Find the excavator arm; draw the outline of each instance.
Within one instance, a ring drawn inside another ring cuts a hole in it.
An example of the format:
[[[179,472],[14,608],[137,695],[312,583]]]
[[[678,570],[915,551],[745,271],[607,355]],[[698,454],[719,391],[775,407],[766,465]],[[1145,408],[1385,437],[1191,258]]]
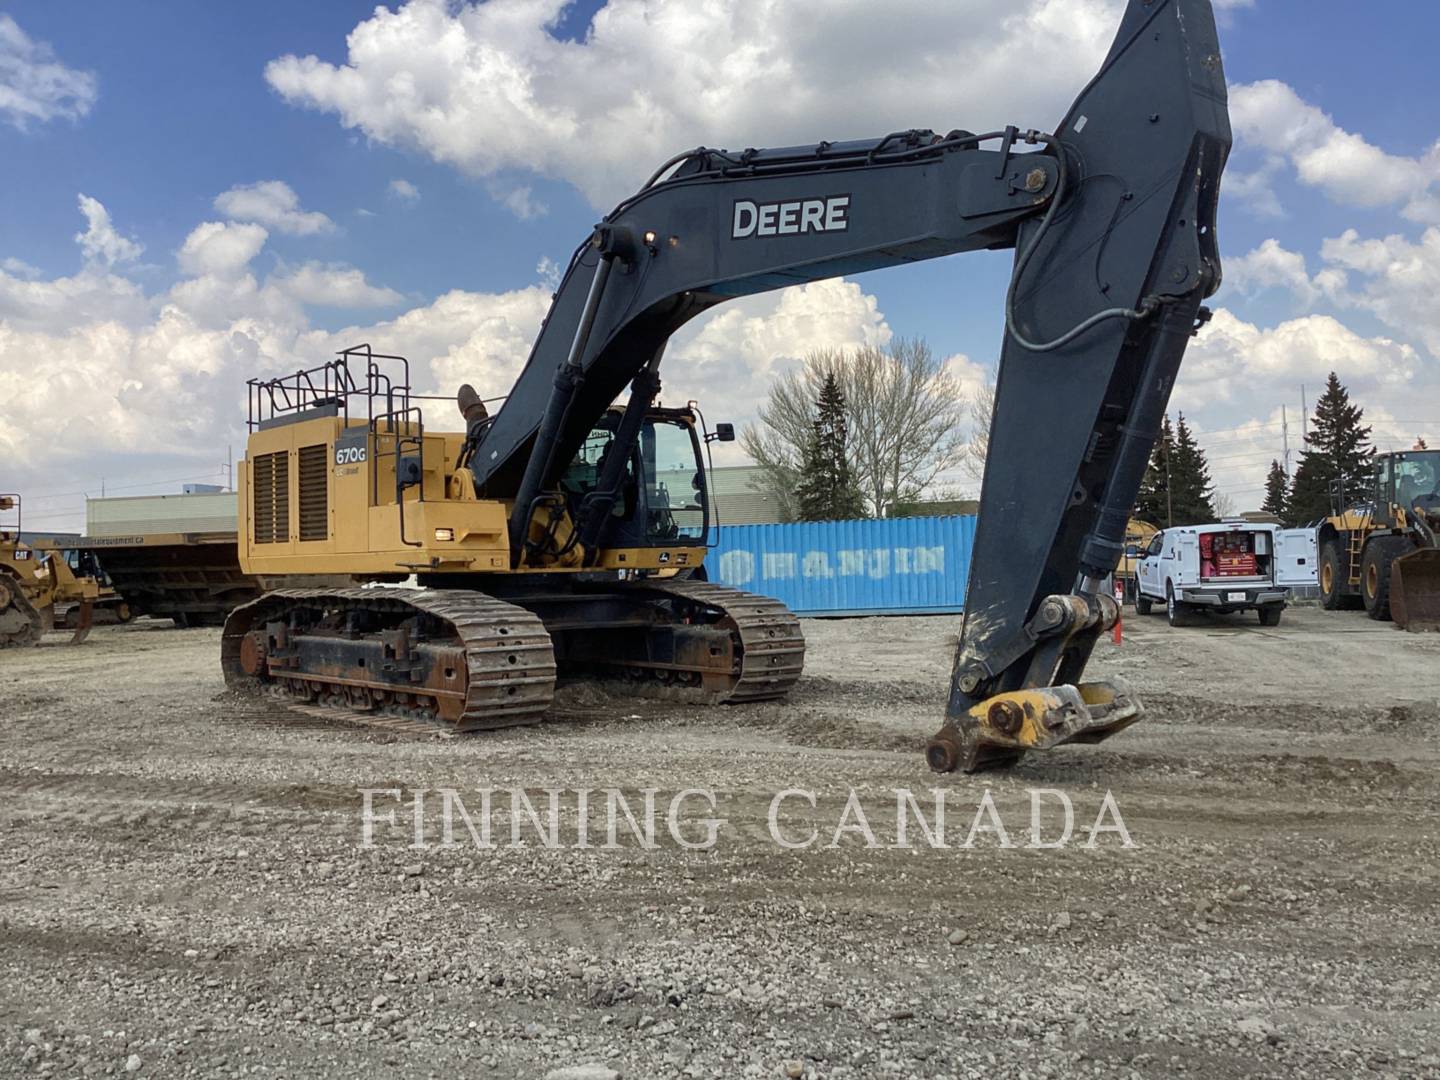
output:
[[[616,207],[574,254],[520,379],[468,458],[479,496],[512,500],[512,550],[517,563],[526,555],[533,518],[596,420],[630,383],[630,416],[637,419],[659,390],[658,368],[667,340],[685,322],[726,299],[815,280],[979,249],[1016,250],[965,619],[944,726],[926,752],[936,770],[1012,762],[1027,749],[1102,738],[1135,719],[1140,705],[1121,686],[1079,684],[1093,645],[1119,612],[1098,587],[1122,554],[1126,524],[1188,340],[1206,314],[1201,304],[1221,283],[1214,224],[1219,183],[1230,144],[1225,85],[1210,0],[1130,0],[1107,60],[1052,134],[1012,127],[990,132],[909,130],[870,140],[740,152],[699,149],[672,158],[639,192]],[[599,526],[583,517],[576,525],[583,539]]]

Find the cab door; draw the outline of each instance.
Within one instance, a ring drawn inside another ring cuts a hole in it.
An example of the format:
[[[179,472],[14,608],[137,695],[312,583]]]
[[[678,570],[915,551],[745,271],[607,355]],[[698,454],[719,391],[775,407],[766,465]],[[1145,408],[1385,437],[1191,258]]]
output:
[[[1137,574],[1141,590],[1149,596],[1164,596],[1158,585],[1160,559],[1166,534],[1162,531],[1155,534],[1140,559]]]

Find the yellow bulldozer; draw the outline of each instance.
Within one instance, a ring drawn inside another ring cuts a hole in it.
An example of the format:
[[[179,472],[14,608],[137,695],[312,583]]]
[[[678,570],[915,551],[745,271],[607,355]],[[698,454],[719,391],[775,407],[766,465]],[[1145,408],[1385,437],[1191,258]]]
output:
[[[1317,538],[1320,552],[1319,580],[1323,607],[1330,610],[1363,606],[1372,620],[1391,620],[1408,631],[1440,631],[1440,489],[1440,450],[1420,449],[1376,456],[1373,478],[1362,492],[1347,491],[1342,480],[1331,485],[1332,514],[1320,524]]]
[[[77,575],[58,550],[38,548],[21,542],[22,502],[20,494],[0,494],[0,512],[8,515],[5,523],[0,525],[0,649],[37,645],[46,632],[54,628],[57,608],[66,605],[77,605],[71,644],[78,644],[88,636],[101,587],[94,577]]]

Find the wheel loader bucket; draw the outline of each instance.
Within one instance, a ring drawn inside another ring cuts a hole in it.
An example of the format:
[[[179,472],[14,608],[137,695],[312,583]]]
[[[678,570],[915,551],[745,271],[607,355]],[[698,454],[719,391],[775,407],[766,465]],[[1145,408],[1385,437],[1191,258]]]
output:
[[[1427,548],[1414,551],[1395,560],[1392,571],[1390,604],[1393,621],[1400,627],[1410,632],[1440,631],[1440,548]]]

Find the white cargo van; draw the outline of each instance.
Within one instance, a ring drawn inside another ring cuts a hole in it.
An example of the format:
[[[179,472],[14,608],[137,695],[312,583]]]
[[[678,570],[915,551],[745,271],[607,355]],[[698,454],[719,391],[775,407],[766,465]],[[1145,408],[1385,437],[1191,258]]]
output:
[[[1315,583],[1315,542],[1313,530],[1282,530],[1276,525],[1236,521],[1170,528],[1153,536],[1137,567],[1136,611],[1148,615],[1154,605],[1164,604],[1171,624],[1179,626],[1190,612],[1201,610],[1223,613],[1254,609],[1265,627],[1278,625],[1291,587]]]

